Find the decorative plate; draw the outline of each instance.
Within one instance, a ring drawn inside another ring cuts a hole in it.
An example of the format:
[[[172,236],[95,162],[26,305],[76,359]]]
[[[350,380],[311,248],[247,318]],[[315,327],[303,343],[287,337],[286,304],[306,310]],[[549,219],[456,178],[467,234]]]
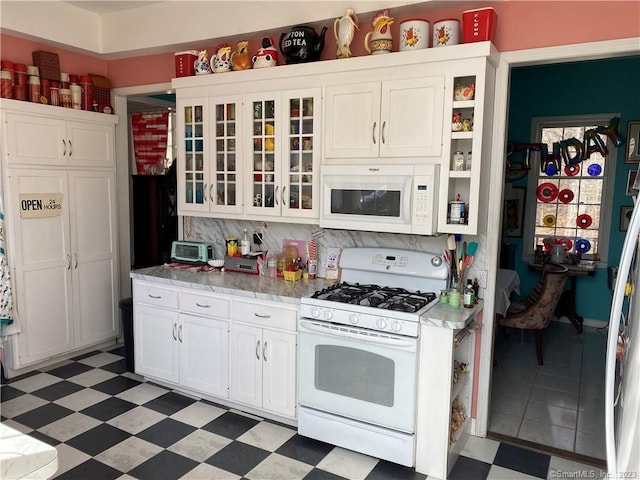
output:
[[[548,227],[552,227],[555,226],[556,222],[556,216],[552,214],[548,214],[543,217],[543,222],[544,226]]]
[[[569,189],[564,189],[559,192],[558,196],[559,200],[563,203],[567,203],[571,202],[574,198],[574,193]]]
[[[581,238],[577,240],[575,245],[576,251],[583,254],[588,252],[591,248],[591,246],[590,242],[586,239]]]
[[[588,167],[587,171],[590,176],[598,176],[602,173],[602,169],[601,165],[597,164],[593,164]]]
[[[556,240],[557,245],[558,244],[562,244],[564,247],[564,251],[566,252],[570,251],[573,246],[573,242],[568,238],[564,237],[562,237]]]
[[[558,189],[556,185],[552,183],[547,182],[539,185],[536,191],[537,197],[541,202],[548,203],[554,201],[557,197],[558,193]]]
[[[566,175],[570,176],[574,176],[578,174],[580,171],[580,165],[574,164],[576,165],[569,165],[564,167],[564,171]]]
[[[592,223],[592,218],[590,215],[586,214],[582,214],[577,217],[576,223],[579,228],[588,228]]]

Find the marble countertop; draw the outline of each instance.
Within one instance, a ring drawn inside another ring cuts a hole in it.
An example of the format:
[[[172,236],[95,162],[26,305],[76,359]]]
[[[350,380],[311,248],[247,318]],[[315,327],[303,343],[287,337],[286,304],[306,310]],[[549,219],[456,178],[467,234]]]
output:
[[[302,297],[310,296],[316,291],[334,283],[336,281],[319,278],[292,282],[239,272],[224,272],[216,271],[206,272],[176,268],[163,265],[134,270],[130,273],[131,278],[150,281],[161,284],[204,290],[210,292],[228,294],[243,297],[263,299],[294,304],[299,304]],[[428,312],[426,316],[422,321],[427,324],[440,327],[458,329],[464,328],[476,315],[484,307],[481,301],[470,309],[462,307],[454,308],[447,304],[435,304]]]
[[[423,319],[423,323],[440,327],[458,329],[462,329],[470,323],[483,308],[483,303],[481,300],[471,308],[464,308],[462,305],[458,307],[452,307],[451,305],[438,303],[429,309],[427,315],[428,318]]]
[[[147,280],[160,284],[164,284],[238,296],[263,299],[288,303],[299,304],[300,298],[312,295],[314,292],[334,283],[335,281],[322,278],[310,279],[302,279],[298,281],[292,282],[281,279],[272,279],[265,276],[236,272],[221,272],[217,270],[208,272],[177,268],[161,265],[132,271],[130,275],[133,279]]]
[[[58,468],[57,452],[56,448],[0,423],[0,478],[4,480],[15,480],[22,479],[37,480],[51,478],[56,472]]]

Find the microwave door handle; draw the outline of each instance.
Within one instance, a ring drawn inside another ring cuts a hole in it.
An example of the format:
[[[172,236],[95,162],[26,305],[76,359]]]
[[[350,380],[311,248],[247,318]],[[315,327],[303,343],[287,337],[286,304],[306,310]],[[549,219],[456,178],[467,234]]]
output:
[[[405,339],[387,337],[381,337],[373,335],[364,335],[348,331],[335,329],[330,327],[325,327],[309,322],[301,321],[301,326],[308,330],[331,336],[336,336],[365,341],[368,343],[398,347],[409,347],[415,345],[415,339]]]

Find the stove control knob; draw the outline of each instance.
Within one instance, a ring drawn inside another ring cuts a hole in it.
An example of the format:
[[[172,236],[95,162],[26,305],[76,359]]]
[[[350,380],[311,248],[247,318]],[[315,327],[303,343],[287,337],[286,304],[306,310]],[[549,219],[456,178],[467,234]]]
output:
[[[324,312],[324,319],[327,320],[331,320],[332,316],[333,318],[333,312],[331,310],[327,310],[325,311]]]
[[[320,317],[320,309],[318,308],[313,308],[311,311],[311,313],[312,317],[317,319],[318,318]]]
[[[358,324],[359,320],[359,316],[356,314],[352,314],[351,316],[350,314],[349,320],[351,324]]]
[[[400,332],[402,328],[402,327],[401,323],[397,321],[393,321],[391,324],[391,330],[393,330],[395,332]]]
[[[386,329],[387,325],[387,324],[384,318],[379,318],[376,320],[376,324],[379,329],[382,330]]]

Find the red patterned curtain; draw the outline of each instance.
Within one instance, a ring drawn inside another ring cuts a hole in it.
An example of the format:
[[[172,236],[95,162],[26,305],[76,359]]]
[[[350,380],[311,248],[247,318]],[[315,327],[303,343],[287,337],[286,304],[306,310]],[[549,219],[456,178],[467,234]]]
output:
[[[164,174],[165,170],[165,159],[167,147],[168,131],[169,112],[155,112],[153,113],[140,113],[131,115],[133,141],[135,158],[137,169],[137,173],[141,175],[155,175]]]

